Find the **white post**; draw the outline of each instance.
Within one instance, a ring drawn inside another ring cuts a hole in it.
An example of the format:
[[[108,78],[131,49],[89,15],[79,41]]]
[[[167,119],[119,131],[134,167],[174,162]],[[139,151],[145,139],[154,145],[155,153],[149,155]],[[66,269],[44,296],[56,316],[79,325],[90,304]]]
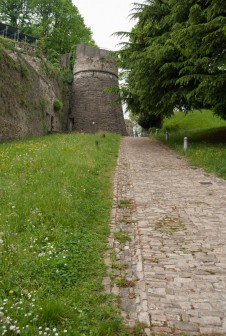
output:
[[[169,140],[169,132],[167,131],[166,130],[165,137],[166,142],[170,141]]]
[[[156,135],[158,135],[158,129],[156,129]]]
[[[188,138],[186,137],[184,137],[184,150],[187,151],[188,147]]]

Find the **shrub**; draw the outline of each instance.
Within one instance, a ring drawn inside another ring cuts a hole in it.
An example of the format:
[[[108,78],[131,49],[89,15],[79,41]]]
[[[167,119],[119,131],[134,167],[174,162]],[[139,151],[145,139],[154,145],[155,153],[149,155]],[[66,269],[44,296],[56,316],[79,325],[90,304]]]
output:
[[[56,99],[53,104],[54,110],[58,111],[62,109],[63,107],[63,102],[57,99]]]

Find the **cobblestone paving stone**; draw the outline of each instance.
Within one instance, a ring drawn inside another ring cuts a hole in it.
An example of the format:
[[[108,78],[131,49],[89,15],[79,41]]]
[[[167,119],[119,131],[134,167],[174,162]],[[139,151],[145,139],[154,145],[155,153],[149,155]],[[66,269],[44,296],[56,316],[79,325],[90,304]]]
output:
[[[154,140],[146,138],[131,138],[127,137],[122,140],[114,184],[114,204],[112,212],[111,235],[109,239],[109,248],[106,255],[106,261],[111,278],[104,279],[105,289],[121,297],[122,315],[126,324],[131,327],[138,322],[144,323],[145,335],[179,335],[183,333],[187,335],[226,335],[226,181],[206,173],[202,170],[190,166],[185,159],[177,153]]]

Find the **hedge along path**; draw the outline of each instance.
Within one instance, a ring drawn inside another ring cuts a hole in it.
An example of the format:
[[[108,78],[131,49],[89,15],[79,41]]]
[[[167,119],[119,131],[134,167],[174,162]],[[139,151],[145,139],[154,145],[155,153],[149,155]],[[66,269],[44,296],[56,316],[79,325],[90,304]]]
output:
[[[106,256],[106,261],[110,274],[110,278],[104,278],[105,290],[120,295],[122,315],[126,324],[131,328],[139,322],[144,335],[226,335],[226,329],[226,219],[226,181],[206,173],[202,170],[189,166],[185,158],[155,140],[144,138],[127,138],[122,139],[114,184],[114,205],[112,211],[111,235],[109,239],[109,249]]]

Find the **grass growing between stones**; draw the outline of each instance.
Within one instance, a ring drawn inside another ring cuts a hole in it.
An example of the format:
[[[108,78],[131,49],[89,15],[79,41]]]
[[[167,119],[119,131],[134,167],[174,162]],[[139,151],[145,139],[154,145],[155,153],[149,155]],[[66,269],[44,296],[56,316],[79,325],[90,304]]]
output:
[[[112,201],[111,192],[111,177],[115,167],[119,141],[119,136],[107,134],[104,138],[99,134],[93,135],[71,135],[57,135],[0,144],[0,187],[1,191],[0,208],[0,335],[46,335],[105,336],[126,335],[114,303],[117,298],[103,294],[102,279],[105,274],[104,253],[109,232],[109,217]]]
[[[168,216],[165,216],[164,218],[160,220],[156,223],[154,228],[158,231],[167,233],[172,234],[176,232],[182,231],[186,229],[184,224],[183,223],[180,218]]]
[[[125,242],[131,241],[131,239],[129,235],[121,229],[117,231],[117,233],[116,231],[114,235],[116,240],[117,240],[122,244],[127,243]]]
[[[207,171],[215,174],[225,179],[226,179],[226,121],[220,119],[215,116],[209,111],[194,111],[187,115],[180,112],[170,119],[165,119],[163,123],[163,127],[159,135],[154,137],[165,143],[165,130],[170,131],[170,139],[166,144],[186,155],[192,165],[203,168]],[[184,136],[188,138],[188,150],[184,153],[183,144]]]

